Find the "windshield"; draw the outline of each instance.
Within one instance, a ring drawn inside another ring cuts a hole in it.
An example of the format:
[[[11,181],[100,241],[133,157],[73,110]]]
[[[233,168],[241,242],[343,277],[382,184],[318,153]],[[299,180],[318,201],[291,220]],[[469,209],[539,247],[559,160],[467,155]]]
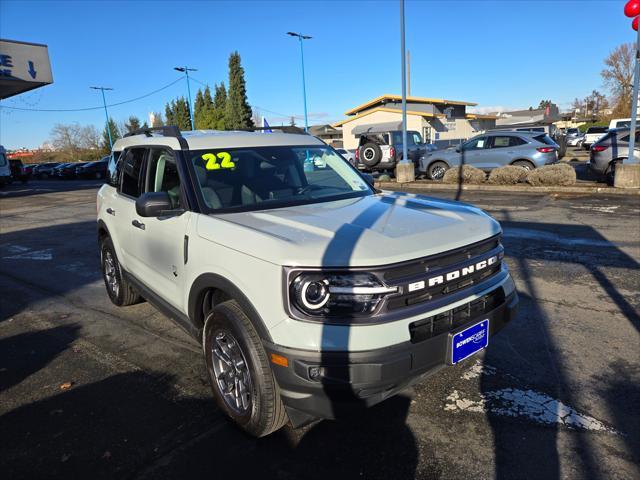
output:
[[[219,211],[226,210],[238,211],[255,210],[359,197],[373,194],[372,190],[363,178],[347,162],[328,146],[272,146],[268,147],[252,147],[217,150],[190,151],[201,194],[206,204],[210,209]]]

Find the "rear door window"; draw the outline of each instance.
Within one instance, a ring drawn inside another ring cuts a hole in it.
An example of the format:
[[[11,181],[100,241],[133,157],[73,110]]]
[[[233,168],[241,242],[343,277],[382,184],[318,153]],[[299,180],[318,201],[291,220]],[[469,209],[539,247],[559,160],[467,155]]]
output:
[[[146,150],[142,148],[134,148],[124,152],[124,157],[122,160],[122,177],[120,187],[120,192],[125,195],[135,198],[140,197],[140,176],[141,174],[143,161]]]
[[[544,143],[551,146],[556,146],[557,144],[549,136],[545,134],[546,135],[538,135],[533,138],[539,142]]]

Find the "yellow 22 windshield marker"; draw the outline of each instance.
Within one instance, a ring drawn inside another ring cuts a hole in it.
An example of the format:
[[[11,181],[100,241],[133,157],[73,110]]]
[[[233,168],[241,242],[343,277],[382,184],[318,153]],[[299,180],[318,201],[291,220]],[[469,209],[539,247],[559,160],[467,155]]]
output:
[[[205,167],[208,170],[231,169],[235,167],[235,163],[231,159],[231,155],[227,152],[220,152],[216,154],[212,153],[203,154],[202,157],[206,162]]]

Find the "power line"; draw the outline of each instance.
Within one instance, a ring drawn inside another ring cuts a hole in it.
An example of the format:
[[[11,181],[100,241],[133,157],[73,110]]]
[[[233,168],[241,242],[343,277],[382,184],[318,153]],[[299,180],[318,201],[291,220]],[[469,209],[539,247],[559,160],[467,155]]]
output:
[[[294,118],[303,119],[304,117],[300,115],[285,114],[285,113],[278,112],[267,109],[254,104],[252,106],[262,111],[283,117],[290,118],[293,116]],[[192,76],[188,77],[197,83],[198,83],[206,87],[210,85],[204,82],[203,82]]]
[[[3,105],[0,104],[0,108],[13,110],[41,112],[73,112],[97,110],[105,108],[104,106],[90,107],[71,109],[42,109],[18,107]],[[114,107],[134,102],[153,95],[170,87],[179,82],[184,80],[183,76],[166,85],[149,93],[128,100],[106,105],[106,107]]]

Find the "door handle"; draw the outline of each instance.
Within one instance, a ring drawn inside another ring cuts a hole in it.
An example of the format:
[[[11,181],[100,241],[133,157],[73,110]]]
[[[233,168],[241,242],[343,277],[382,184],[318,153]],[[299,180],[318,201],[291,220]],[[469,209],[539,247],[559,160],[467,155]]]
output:
[[[111,208],[110,207],[106,209],[106,213],[111,215],[115,216],[116,212]]]
[[[137,220],[133,220],[132,223],[133,226],[142,230],[145,230],[145,224],[140,222]]]

